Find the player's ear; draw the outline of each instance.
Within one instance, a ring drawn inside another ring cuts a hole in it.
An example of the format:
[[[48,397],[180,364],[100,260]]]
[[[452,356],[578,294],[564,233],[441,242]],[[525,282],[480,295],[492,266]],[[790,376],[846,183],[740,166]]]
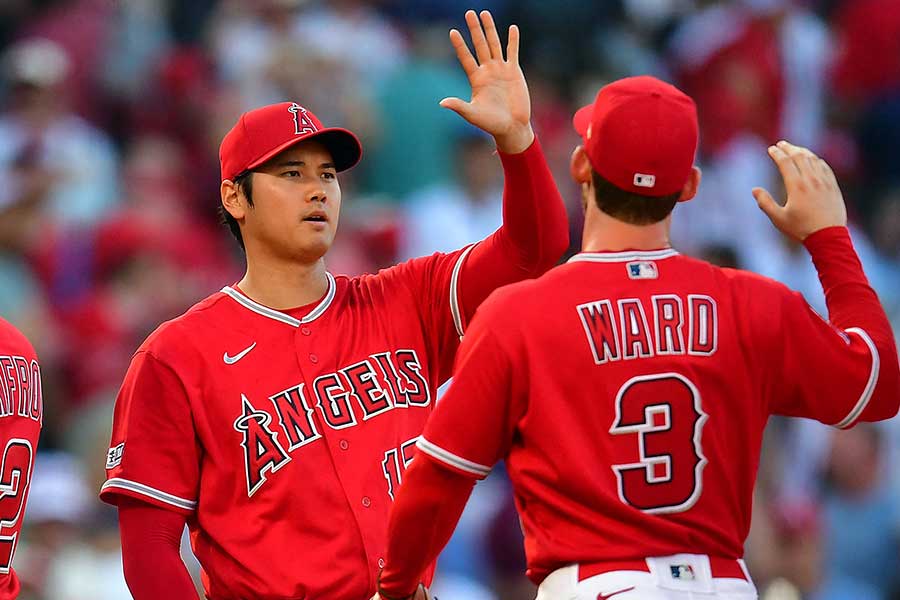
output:
[[[583,146],[578,145],[574,150],[570,160],[570,173],[574,181],[579,184],[583,184],[592,182],[592,177],[593,169],[587,154]]]
[[[239,192],[238,187],[233,181],[227,179],[222,181],[220,188],[221,203],[224,208],[231,216],[237,220],[242,219],[245,215],[245,205]]]
[[[685,183],[678,200],[680,202],[686,202],[692,199],[696,196],[702,177],[702,173],[699,167],[693,166],[687,182]]]

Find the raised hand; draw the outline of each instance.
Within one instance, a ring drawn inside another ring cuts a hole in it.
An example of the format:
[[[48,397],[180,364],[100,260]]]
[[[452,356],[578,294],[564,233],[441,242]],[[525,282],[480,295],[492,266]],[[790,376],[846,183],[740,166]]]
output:
[[[495,139],[498,149],[506,153],[520,153],[530,146],[534,138],[530,120],[531,114],[530,99],[525,78],[518,61],[519,45],[519,29],[514,25],[510,26],[505,59],[495,23],[489,11],[482,11],[479,16],[471,9],[465,16],[475,51],[474,58],[461,34],[457,29],[450,30],[450,40],[456,51],[460,63],[468,78],[472,91],[469,103],[458,98],[445,98],[440,105],[456,112],[473,125],[492,135]]]
[[[758,187],[753,189],[753,194],[758,204],[777,228],[787,235],[799,241],[822,229],[833,226],[847,226],[846,208],[836,177],[828,164],[806,148],[795,146],[785,141],[781,141],[768,149],[769,155],[776,164],[782,176],[787,194],[787,200],[783,206],[777,203],[768,191]]]

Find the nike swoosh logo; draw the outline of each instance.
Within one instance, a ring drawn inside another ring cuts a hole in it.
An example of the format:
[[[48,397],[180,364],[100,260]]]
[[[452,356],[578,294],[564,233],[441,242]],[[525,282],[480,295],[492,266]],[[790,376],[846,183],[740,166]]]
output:
[[[234,356],[229,356],[226,351],[223,355],[223,360],[226,364],[230,365],[236,363],[252,350],[256,346],[256,342]]]
[[[606,600],[611,597],[623,593],[634,590],[635,588],[634,586],[627,588],[623,589],[613,592],[607,594],[601,593],[598,595],[597,600]]]

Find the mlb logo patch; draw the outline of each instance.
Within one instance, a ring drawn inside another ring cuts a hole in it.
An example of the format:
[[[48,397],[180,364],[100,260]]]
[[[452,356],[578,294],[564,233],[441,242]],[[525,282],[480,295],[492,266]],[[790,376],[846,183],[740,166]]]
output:
[[[655,175],[639,173],[635,173],[633,177],[633,185],[639,187],[653,188],[655,185]]]
[[[693,569],[690,565],[686,565],[670,565],[671,576],[675,579],[685,581],[691,581],[695,579],[695,575]]]
[[[111,469],[117,466],[121,463],[124,451],[124,442],[109,449],[108,452],[106,464],[106,469]]]
[[[630,279],[658,279],[658,271],[655,262],[649,261],[635,261],[626,264],[628,275]]]

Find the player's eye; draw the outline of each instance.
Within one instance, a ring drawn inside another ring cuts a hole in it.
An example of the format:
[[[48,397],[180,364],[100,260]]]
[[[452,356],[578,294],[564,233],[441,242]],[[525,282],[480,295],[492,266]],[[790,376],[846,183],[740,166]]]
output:
[[[331,181],[336,179],[336,174],[331,172],[322,172],[322,177],[327,180]]]
[[[289,177],[300,177],[301,175],[300,171],[294,170],[289,170],[284,173],[284,176]]]

